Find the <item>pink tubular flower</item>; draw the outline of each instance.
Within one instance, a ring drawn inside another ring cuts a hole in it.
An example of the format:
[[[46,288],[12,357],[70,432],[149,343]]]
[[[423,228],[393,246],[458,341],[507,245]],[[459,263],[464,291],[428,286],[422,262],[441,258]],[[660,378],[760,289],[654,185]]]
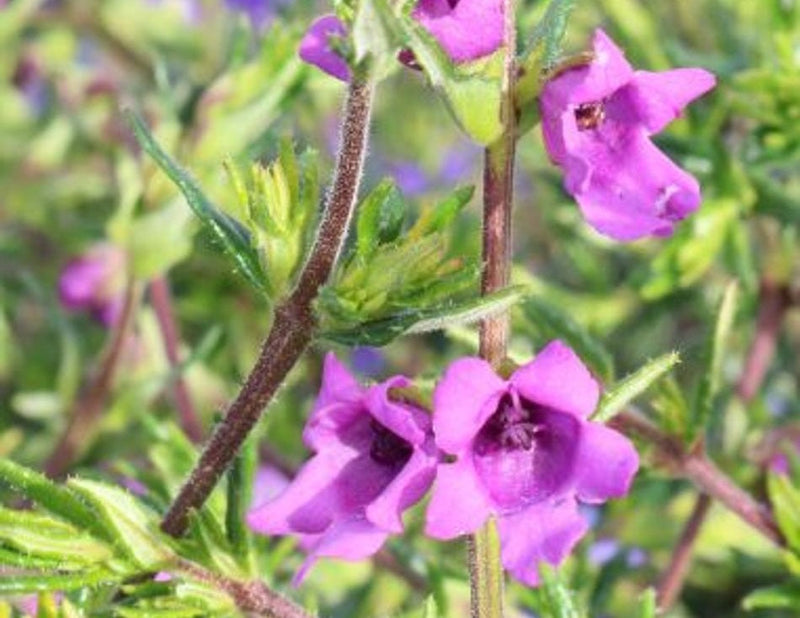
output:
[[[126,257],[120,249],[110,244],[97,244],[84,254],[68,263],[60,274],[58,286],[60,303],[67,309],[74,311],[87,311],[98,321],[107,327],[111,326],[119,316],[123,303],[123,291]]]
[[[438,42],[451,59],[457,63],[469,62],[489,55],[503,45],[503,0],[419,0],[412,15]],[[325,15],[314,22],[301,42],[300,57],[340,80],[349,82],[350,72],[346,62],[331,47],[328,40],[329,36],[342,36],[346,34],[346,26],[333,15]]]
[[[434,429],[438,446],[456,459],[451,463],[440,464],[427,514],[426,533],[438,539],[449,539],[476,531],[491,514],[496,517],[501,541],[503,565],[519,580],[529,585],[539,584],[538,563],[560,564],[589,526],[578,511],[578,502],[597,503],[626,494],[638,466],[638,455],[628,439],[610,428],[586,420],[597,405],[599,386],[572,350],[558,341],[550,343],[532,361],[516,370],[507,382],[496,375],[487,362],[476,358],[463,358],[451,364],[434,392]]]
[[[269,534],[296,534],[309,555],[294,580],[298,583],[317,559],[324,556],[356,561],[375,553],[390,534],[402,532],[401,514],[420,499],[432,483],[438,459],[428,415],[420,409],[389,400],[389,388],[408,386],[409,381],[400,375],[368,388],[361,387],[333,355],[329,354],[325,360],[321,390],[303,435],[304,443],[316,453],[301,469],[289,487],[275,499],[248,513],[248,525],[257,532]]]
[[[716,78],[703,69],[686,68],[660,72],[634,71],[620,50],[603,31],[598,29],[593,40],[594,61],[586,65],[567,70],[545,84],[539,101],[545,145],[552,160],[565,171],[565,189],[576,199],[587,221],[600,232],[617,240],[628,241],[649,235],[664,236],[671,234],[674,224],[698,208],[701,197],[697,180],[677,166],[651,142],[650,136],[660,131],[679,114],[688,103],[713,88]]]

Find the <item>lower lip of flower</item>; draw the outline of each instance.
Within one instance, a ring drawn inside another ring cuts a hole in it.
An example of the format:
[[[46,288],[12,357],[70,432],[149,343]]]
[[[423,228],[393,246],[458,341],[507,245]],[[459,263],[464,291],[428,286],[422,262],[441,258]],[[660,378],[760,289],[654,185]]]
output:
[[[603,101],[596,101],[581,104],[576,107],[574,111],[575,118],[578,130],[583,131],[596,129],[602,124],[605,119],[605,106]]]
[[[397,435],[377,421],[373,419],[370,424],[373,435],[369,453],[372,460],[381,465],[388,466],[402,466],[410,459],[413,449],[410,443]]]

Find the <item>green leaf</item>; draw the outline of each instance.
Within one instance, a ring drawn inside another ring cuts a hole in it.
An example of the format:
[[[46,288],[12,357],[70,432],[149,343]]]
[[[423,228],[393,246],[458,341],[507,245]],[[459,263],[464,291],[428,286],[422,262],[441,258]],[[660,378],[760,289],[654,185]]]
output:
[[[225,525],[227,539],[235,556],[244,569],[252,575],[255,575],[255,567],[252,556],[252,539],[250,530],[245,523],[246,514],[252,500],[252,491],[258,459],[258,455],[255,440],[250,438],[234,460],[227,474],[227,496]]]
[[[3,544],[30,555],[48,558],[60,558],[68,562],[77,562],[90,563],[101,562],[112,557],[113,553],[109,547],[69,524],[38,513],[27,511],[17,511],[0,507],[0,540]]]
[[[157,517],[155,513],[149,512],[128,492],[118,487],[86,479],[71,478],[68,482],[68,486],[76,491],[94,506],[107,528],[112,531],[115,543],[137,564],[144,569],[155,569],[174,557],[172,552],[168,549],[167,540],[158,532]]]
[[[226,253],[231,257],[247,280],[261,293],[266,294],[265,277],[260,265],[258,254],[251,244],[249,236],[241,225],[215,207],[203,192],[198,183],[162,149],[140,117],[129,109],[126,114],[129,122],[140,145],[156,162],[183,194],[188,204],[201,221],[221,244]]]
[[[656,592],[654,588],[649,588],[640,596],[640,605],[638,618],[656,618],[657,614],[657,603]]]
[[[522,65],[527,65],[532,57],[538,57],[537,68],[547,70],[554,65],[561,51],[561,43],[566,32],[569,16],[577,0],[551,0],[544,15],[531,34],[527,44],[526,59]]]
[[[107,539],[107,530],[97,521],[97,513],[77,495],[68,488],[56,484],[37,472],[19,465],[7,459],[0,459],[0,482],[4,483],[40,505],[45,509],[69,522],[78,528],[85,529]]]
[[[551,304],[539,295],[527,299],[523,306],[524,314],[534,328],[546,339],[562,339],[605,380],[611,380],[614,374],[613,359],[611,355],[602,344],[575,321],[564,311]]]
[[[347,329],[332,331],[324,331],[318,335],[322,339],[346,345],[363,345],[384,346],[400,335],[425,332],[446,328],[451,325],[471,323],[508,309],[525,296],[527,288],[520,286],[514,286],[486,296],[478,297],[463,301],[456,301],[437,307],[421,310],[414,310],[359,324]]]
[[[584,614],[579,609],[574,597],[574,593],[567,587],[561,579],[557,570],[546,564],[540,564],[540,573],[542,580],[543,590],[549,611],[547,615],[550,618],[584,618]]]
[[[435,206],[426,222],[424,233],[435,232],[444,232],[451,224],[463,208],[470,202],[474,195],[475,187],[471,185],[456,188],[443,200]]]
[[[769,474],[767,478],[767,488],[770,500],[778,527],[785,538],[789,547],[796,552],[800,552],[800,490],[792,484],[788,476],[777,474]]]
[[[392,180],[387,178],[382,180],[368,195],[359,206],[358,217],[356,224],[357,234],[357,242],[356,253],[358,257],[365,259],[372,255],[379,245],[395,240],[399,234],[405,217],[406,204],[401,193]]]
[[[800,611],[800,583],[795,582],[786,583],[759,589],[746,596],[742,602],[743,609],[750,611],[760,609],[787,609]]]
[[[114,584],[121,580],[122,576],[103,569],[98,569],[79,573],[51,575],[46,574],[36,575],[13,575],[5,574],[0,580],[0,594],[23,594],[44,591],[60,591],[65,592],[83,588]]]
[[[681,360],[677,352],[670,352],[650,361],[635,372],[627,376],[605,392],[600,402],[598,409],[591,419],[597,422],[606,422],[620,412],[632,401],[647,390],[651,385],[674,367]]]
[[[692,421],[688,429],[690,440],[703,431],[711,415],[714,400],[719,390],[721,380],[722,366],[726,353],[727,342],[733,325],[735,315],[738,291],[738,285],[735,281],[728,284],[721,300],[714,329],[707,341],[704,355],[705,359],[705,369],[703,373],[695,395],[693,408]]]

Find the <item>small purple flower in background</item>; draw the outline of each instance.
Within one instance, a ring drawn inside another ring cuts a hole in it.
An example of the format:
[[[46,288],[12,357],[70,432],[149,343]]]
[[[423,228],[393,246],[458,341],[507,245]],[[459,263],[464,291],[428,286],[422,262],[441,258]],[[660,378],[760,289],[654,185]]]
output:
[[[490,515],[496,516],[501,543],[503,565],[519,580],[529,585],[539,584],[538,563],[560,564],[589,526],[578,510],[578,502],[597,503],[626,494],[638,466],[638,455],[628,439],[604,425],[586,421],[596,407],[600,387],[573,351],[557,340],[544,348],[532,361],[516,370],[507,382],[496,375],[489,364],[478,358],[463,358],[451,364],[434,392],[434,428],[438,447],[456,458],[452,463],[440,464],[427,514],[426,533],[438,539],[449,539],[476,531]]]
[[[74,311],[87,311],[97,320],[108,327],[114,324],[122,309],[123,301],[126,260],[124,252],[115,246],[103,243],[96,245],[84,254],[68,263],[60,274],[58,286],[60,303],[67,309]]]
[[[657,133],[678,116],[688,103],[713,88],[716,78],[704,69],[688,68],[660,72],[634,71],[620,50],[602,30],[596,30],[593,42],[594,60],[587,65],[567,70],[545,84],[539,101],[545,145],[552,160],[565,171],[565,189],[576,199],[587,221],[600,232],[617,240],[628,241],[649,235],[662,236],[670,235],[676,223],[698,208],[701,199],[698,181],[674,163],[651,142],[650,136]]]
[[[389,388],[408,386],[409,380],[399,375],[369,388],[361,387],[332,353],[325,358],[321,390],[303,434],[304,443],[316,453],[300,470],[296,477],[283,493],[274,500],[251,511],[248,515],[248,525],[257,532],[268,534],[295,534],[309,555],[294,579],[299,583],[318,557],[334,557],[347,560],[361,559],[376,552],[390,535],[402,532],[401,514],[424,495],[434,478],[438,458],[432,435],[429,416],[421,409],[389,400]]]
[[[273,19],[279,7],[289,4],[289,0],[225,0],[227,7],[232,10],[241,12],[247,15],[252,25],[254,30],[260,31]]]
[[[359,346],[352,349],[350,357],[351,364],[355,372],[367,377],[374,377],[380,374],[384,371],[386,364],[386,357],[380,348],[369,346]]]
[[[428,30],[455,63],[464,63],[490,55],[503,45],[503,0],[420,0],[411,15]],[[345,25],[334,15],[329,14],[318,18],[310,27],[301,43],[300,57],[340,80],[349,82],[350,72],[345,60],[334,51],[329,42],[330,36],[344,36],[348,33]],[[406,64],[415,65],[412,53],[404,52],[400,59]]]

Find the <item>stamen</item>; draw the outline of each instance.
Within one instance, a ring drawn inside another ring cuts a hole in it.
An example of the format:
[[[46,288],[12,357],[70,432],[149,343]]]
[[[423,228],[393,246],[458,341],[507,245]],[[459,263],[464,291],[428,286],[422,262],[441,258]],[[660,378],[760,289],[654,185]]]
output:
[[[605,119],[605,110],[603,101],[598,101],[582,104],[576,107],[574,111],[577,126],[579,131],[593,130],[599,127]]]
[[[373,419],[370,425],[373,432],[373,438],[370,447],[370,456],[376,463],[389,466],[399,464],[405,464],[411,456],[413,450],[411,445],[404,439],[397,435],[377,421]]]

